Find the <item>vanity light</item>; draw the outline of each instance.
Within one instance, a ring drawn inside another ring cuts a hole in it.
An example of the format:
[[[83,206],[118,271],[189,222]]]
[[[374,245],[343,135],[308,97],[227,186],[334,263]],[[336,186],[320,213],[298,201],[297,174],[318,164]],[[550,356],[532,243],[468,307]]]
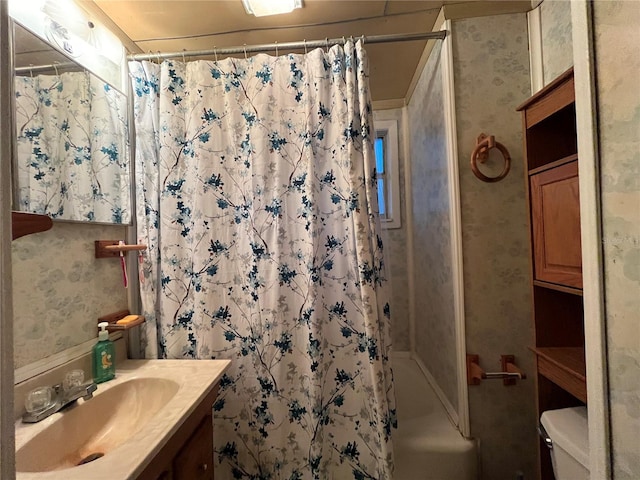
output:
[[[302,7],[302,0],[242,0],[243,5],[247,13],[255,15],[256,17],[280,14],[289,13],[295,9]]]

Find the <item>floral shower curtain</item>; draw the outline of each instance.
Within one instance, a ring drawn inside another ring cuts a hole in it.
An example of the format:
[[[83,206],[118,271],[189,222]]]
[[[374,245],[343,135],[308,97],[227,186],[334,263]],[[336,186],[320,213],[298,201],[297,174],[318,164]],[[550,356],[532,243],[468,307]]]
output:
[[[130,219],[129,199],[130,191],[127,116],[127,100],[124,96],[96,77],[85,72],[69,72],[56,75],[18,76],[15,81],[17,140],[17,186],[20,210],[49,215],[57,219],[111,223],[128,223]]]
[[[209,62],[130,62],[135,104],[137,210],[139,241],[151,247],[140,268],[144,312],[147,317],[147,356],[167,358],[231,358],[232,366],[221,382],[218,401],[214,404],[216,479],[390,479],[393,462],[390,434],[396,423],[390,364],[389,310],[378,221],[372,119],[365,53],[360,43],[348,42],[344,48],[334,45],[328,53],[318,49],[305,55],[267,56]]]

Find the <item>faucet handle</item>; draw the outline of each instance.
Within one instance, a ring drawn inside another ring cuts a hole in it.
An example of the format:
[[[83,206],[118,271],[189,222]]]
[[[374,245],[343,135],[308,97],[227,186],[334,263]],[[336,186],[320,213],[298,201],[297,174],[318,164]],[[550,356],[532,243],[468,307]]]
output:
[[[39,412],[51,406],[54,402],[54,391],[52,387],[44,386],[32,390],[28,393],[25,402],[25,410],[30,413],[35,412]]]
[[[97,390],[97,386],[95,383],[91,383],[86,386],[85,396],[84,394],[82,399],[87,400],[93,398],[93,393]]]
[[[75,369],[66,373],[63,382],[63,390],[67,391],[73,388],[80,387],[84,382],[84,371],[80,369]]]

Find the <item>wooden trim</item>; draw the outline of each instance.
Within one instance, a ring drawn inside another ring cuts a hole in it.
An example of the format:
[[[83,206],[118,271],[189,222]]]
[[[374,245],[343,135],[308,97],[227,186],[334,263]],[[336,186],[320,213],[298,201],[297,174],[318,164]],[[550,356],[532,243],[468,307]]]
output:
[[[528,171],[528,175],[531,176],[545,171],[551,169],[555,168],[579,159],[577,154],[573,154],[553,162],[544,165],[530,170]]]
[[[587,404],[587,394],[585,352],[584,348],[564,347],[532,348],[538,357],[538,372],[542,375],[558,385],[581,401]]]
[[[147,249],[147,245],[135,244],[120,244],[120,240],[97,240],[94,242],[95,246],[95,258],[107,258],[120,257],[120,254],[132,251],[142,251]]]
[[[31,234],[46,231],[52,228],[53,224],[52,220],[49,216],[40,214],[12,211],[12,240]]]
[[[575,101],[575,96],[574,85],[572,77],[560,85],[552,92],[542,97],[537,101],[529,105],[525,111],[525,118],[528,127],[534,126],[565,107],[571,104]]]
[[[579,296],[583,296],[583,291],[577,288],[574,288],[563,285],[551,283],[539,280],[534,280],[533,285],[550,289]]]
[[[540,100],[545,96],[551,93],[560,85],[565,82],[569,80],[573,77],[574,71],[573,66],[566,71],[554,80],[517,107],[516,110],[521,111]]]

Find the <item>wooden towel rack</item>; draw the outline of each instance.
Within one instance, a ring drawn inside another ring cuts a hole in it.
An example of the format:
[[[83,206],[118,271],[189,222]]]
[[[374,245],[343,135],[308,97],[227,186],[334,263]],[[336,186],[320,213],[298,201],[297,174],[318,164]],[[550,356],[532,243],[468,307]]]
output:
[[[510,170],[511,158],[507,149],[503,144],[496,142],[494,136],[481,133],[477,138],[475,147],[471,155],[471,169],[476,177],[485,182],[492,183],[497,182],[506,177]],[[489,149],[495,148],[499,150],[504,158],[504,167],[501,173],[495,177],[489,177],[483,174],[478,167],[477,162],[485,163],[489,156]]]
[[[480,385],[482,380],[502,379],[505,386],[515,385],[517,380],[523,380],[527,378],[525,373],[515,365],[515,355],[500,355],[502,372],[486,372],[479,366],[479,356],[474,354],[467,354],[467,381],[468,385]]]

